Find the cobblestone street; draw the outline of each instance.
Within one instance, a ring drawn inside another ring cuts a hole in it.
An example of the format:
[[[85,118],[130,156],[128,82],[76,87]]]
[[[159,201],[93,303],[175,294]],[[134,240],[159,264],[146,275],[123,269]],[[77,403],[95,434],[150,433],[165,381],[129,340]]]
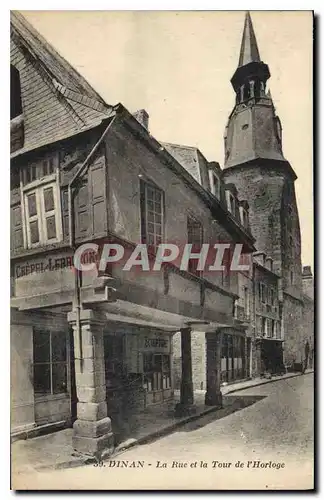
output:
[[[215,421],[215,415],[210,414],[198,420],[185,425],[175,432],[150,444],[135,447],[119,454],[97,467],[91,465],[84,467],[47,473],[43,472],[37,475],[37,483],[46,489],[46,480],[62,489],[78,481],[83,488],[87,486],[106,489],[141,488],[145,477],[146,488],[185,488],[196,480],[200,489],[234,488],[270,488],[290,487],[295,489],[312,487],[313,464],[312,460],[313,448],[313,374],[306,375],[250,388],[235,394],[241,397],[255,397],[256,403]],[[244,462],[244,468],[239,469],[234,466],[239,461]],[[145,466],[130,467],[134,463],[142,462]],[[189,465],[196,462],[197,466],[191,469]],[[33,476],[32,483],[35,487],[36,476]],[[253,485],[248,483],[253,474]],[[200,466],[203,462],[208,464],[206,468]]]

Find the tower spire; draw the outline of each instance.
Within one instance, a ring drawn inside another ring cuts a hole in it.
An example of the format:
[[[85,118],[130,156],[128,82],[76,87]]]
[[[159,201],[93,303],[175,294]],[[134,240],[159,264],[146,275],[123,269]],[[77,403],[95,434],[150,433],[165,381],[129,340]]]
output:
[[[244,66],[252,62],[261,62],[258,47],[254,30],[251,17],[249,11],[247,11],[245,17],[244,27],[242,40],[241,45],[238,67]]]
[[[271,95],[267,93],[267,82],[270,76],[268,65],[261,60],[250,14],[246,11],[238,65],[232,78],[231,83],[235,92],[235,104],[229,118],[224,137],[225,143],[225,168],[230,168],[256,159],[285,161],[282,150],[281,126],[280,121],[276,114]]]
[[[234,89],[237,95],[237,101],[243,101],[241,94],[243,86],[245,87],[244,93],[247,95],[250,82],[253,82],[258,89],[252,94],[262,93],[265,88],[266,82],[270,76],[270,72],[268,66],[261,60],[252,21],[249,11],[246,11],[243,32],[238,66],[231,80]]]

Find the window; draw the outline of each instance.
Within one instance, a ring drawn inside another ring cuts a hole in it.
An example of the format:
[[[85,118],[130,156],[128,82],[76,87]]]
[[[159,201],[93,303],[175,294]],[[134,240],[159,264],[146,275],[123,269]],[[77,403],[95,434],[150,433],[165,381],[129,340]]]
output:
[[[220,181],[218,177],[214,171],[210,170],[209,171],[209,177],[211,190],[212,194],[218,198],[219,200],[220,196]]]
[[[52,157],[48,157],[41,160],[42,161],[35,162],[27,166],[22,169],[22,182],[24,186],[36,180],[40,180],[44,177],[51,175],[55,173],[55,164],[56,158]]]
[[[290,284],[293,285],[294,283],[294,275],[293,271],[290,271]]]
[[[247,210],[242,207],[240,207],[241,223],[245,228],[248,228],[249,226],[249,219]]]
[[[192,244],[191,252],[198,253],[201,249],[203,241],[203,231],[202,224],[198,220],[191,216],[188,216],[187,221],[188,244]],[[199,260],[197,259],[189,259],[188,266],[188,271],[193,274],[200,275],[202,271],[198,271],[197,268]]]
[[[33,353],[34,361],[33,365],[34,377],[34,390],[36,395],[49,395],[67,393],[67,351],[66,347],[67,339],[65,334],[61,332],[52,332],[35,329],[33,333]]]
[[[249,291],[248,287],[244,287],[244,312],[245,318],[249,318],[249,310],[250,306],[249,301]]]
[[[267,334],[267,318],[262,317],[261,320],[261,332],[265,337]]]
[[[146,353],[143,355],[144,379],[144,386],[147,391],[150,392],[171,388],[171,377],[170,360],[170,356],[165,354],[156,354]]]
[[[271,287],[269,291],[270,293],[269,292],[270,305],[272,305],[273,307],[275,299],[274,289],[272,288]]]
[[[156,248],[162,241],[164,221],[163,196],[163,192],[152,184],[145,182],[141,180],[140,190],[141,192],[141,222],[142,242],[152,247],[152,249]]]
[[[259,296],[262,303],[266,303],[267,296],[267,292],[266,285],[263,283],[259,283]]]
[[[231,214],[235,216],[235,198],[232,193],[228,192],[227,199],[228,205],[228,209]]]
[[[33,189],[24,192],[24,202],[26,227],[27,245],[29,248],[42,244],[56,242],[62,238],[61,231],[61,219],[59,209],[57,186],[55,182],[51,184],[45,184]]]
[[[22,114],[22,108],[21,91],[20,78],[19,71],[12,64],[10,67],[10,119],[13,119]]]
[[[275,320],[271,319],[270,322],[270,336],[271,338],[275,338],[276,334],[276,324]]]

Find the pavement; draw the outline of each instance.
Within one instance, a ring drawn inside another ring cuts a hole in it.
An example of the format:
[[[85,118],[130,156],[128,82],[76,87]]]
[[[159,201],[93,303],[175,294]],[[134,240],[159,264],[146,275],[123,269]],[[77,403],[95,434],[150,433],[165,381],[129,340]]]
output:
[[[206,419],[215,423],[219,421],[223,422],[229,415],[240,414],[252,405],[254,406],[265,393],[271,392],[269,388],[273,387],[276,394],[278,385],[289,381],[288,379],[302,380],[311,377],[307,375],[295,374],[285,374],[287,375],[270,379],[255,379],[222,387],[223,399],[223,408],[205,407],[203,402],[204,393],[195,393],[195,401],[197,408],[197,413],[189,417],[175,419],[172,412],[166,411],[161,418],[161,410],[154,416],[151,411],[139,416],[138,425],[134,427],[131,438],[121,443],[115,450],[114,456],[124,455],[126,449],[139,445],[150,444],[154,447],[153,440],[170,434],[174,436],[179,428],[181,433],[188,425],[199,426]],[[79,467],[88,462],[83,457],[75,456],[71,444],[72,429],[67,429],[44,436],[41,436],[31,439],[17,441],[12,444],[12,469],[13,475],[25,475],[48,469],[58,469]],[[163,439],[159,439],[156,443],[161,443]],[[143,447],[136,446],[137,451]]]

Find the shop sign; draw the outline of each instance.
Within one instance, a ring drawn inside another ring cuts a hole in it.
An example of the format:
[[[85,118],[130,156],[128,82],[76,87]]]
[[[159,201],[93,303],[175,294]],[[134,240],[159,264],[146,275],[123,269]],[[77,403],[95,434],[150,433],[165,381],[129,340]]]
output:
[[[73,256],[61,256],[57,258],[52,257],[41,259],[37,259],[30,261],[31,260],[26,261],[22,264],[15,264],[15,278],[19,279],[20,278],[26,276],[47,272],[55,271],[73,267]]]
[[[73,256],[69,253],[54,253],[56,254],[44,255],[30,259],[26,259],[15,264],[13,271],[14,285],[14,296],[17,297],[39,295],[65,289],[72,289],[74,285],[74,277]]]
[[[160,352],[169,352],[170,350],[170,337],[165,335],[147,336],[144,335],[142,339],[141,346],[141,351]]]

